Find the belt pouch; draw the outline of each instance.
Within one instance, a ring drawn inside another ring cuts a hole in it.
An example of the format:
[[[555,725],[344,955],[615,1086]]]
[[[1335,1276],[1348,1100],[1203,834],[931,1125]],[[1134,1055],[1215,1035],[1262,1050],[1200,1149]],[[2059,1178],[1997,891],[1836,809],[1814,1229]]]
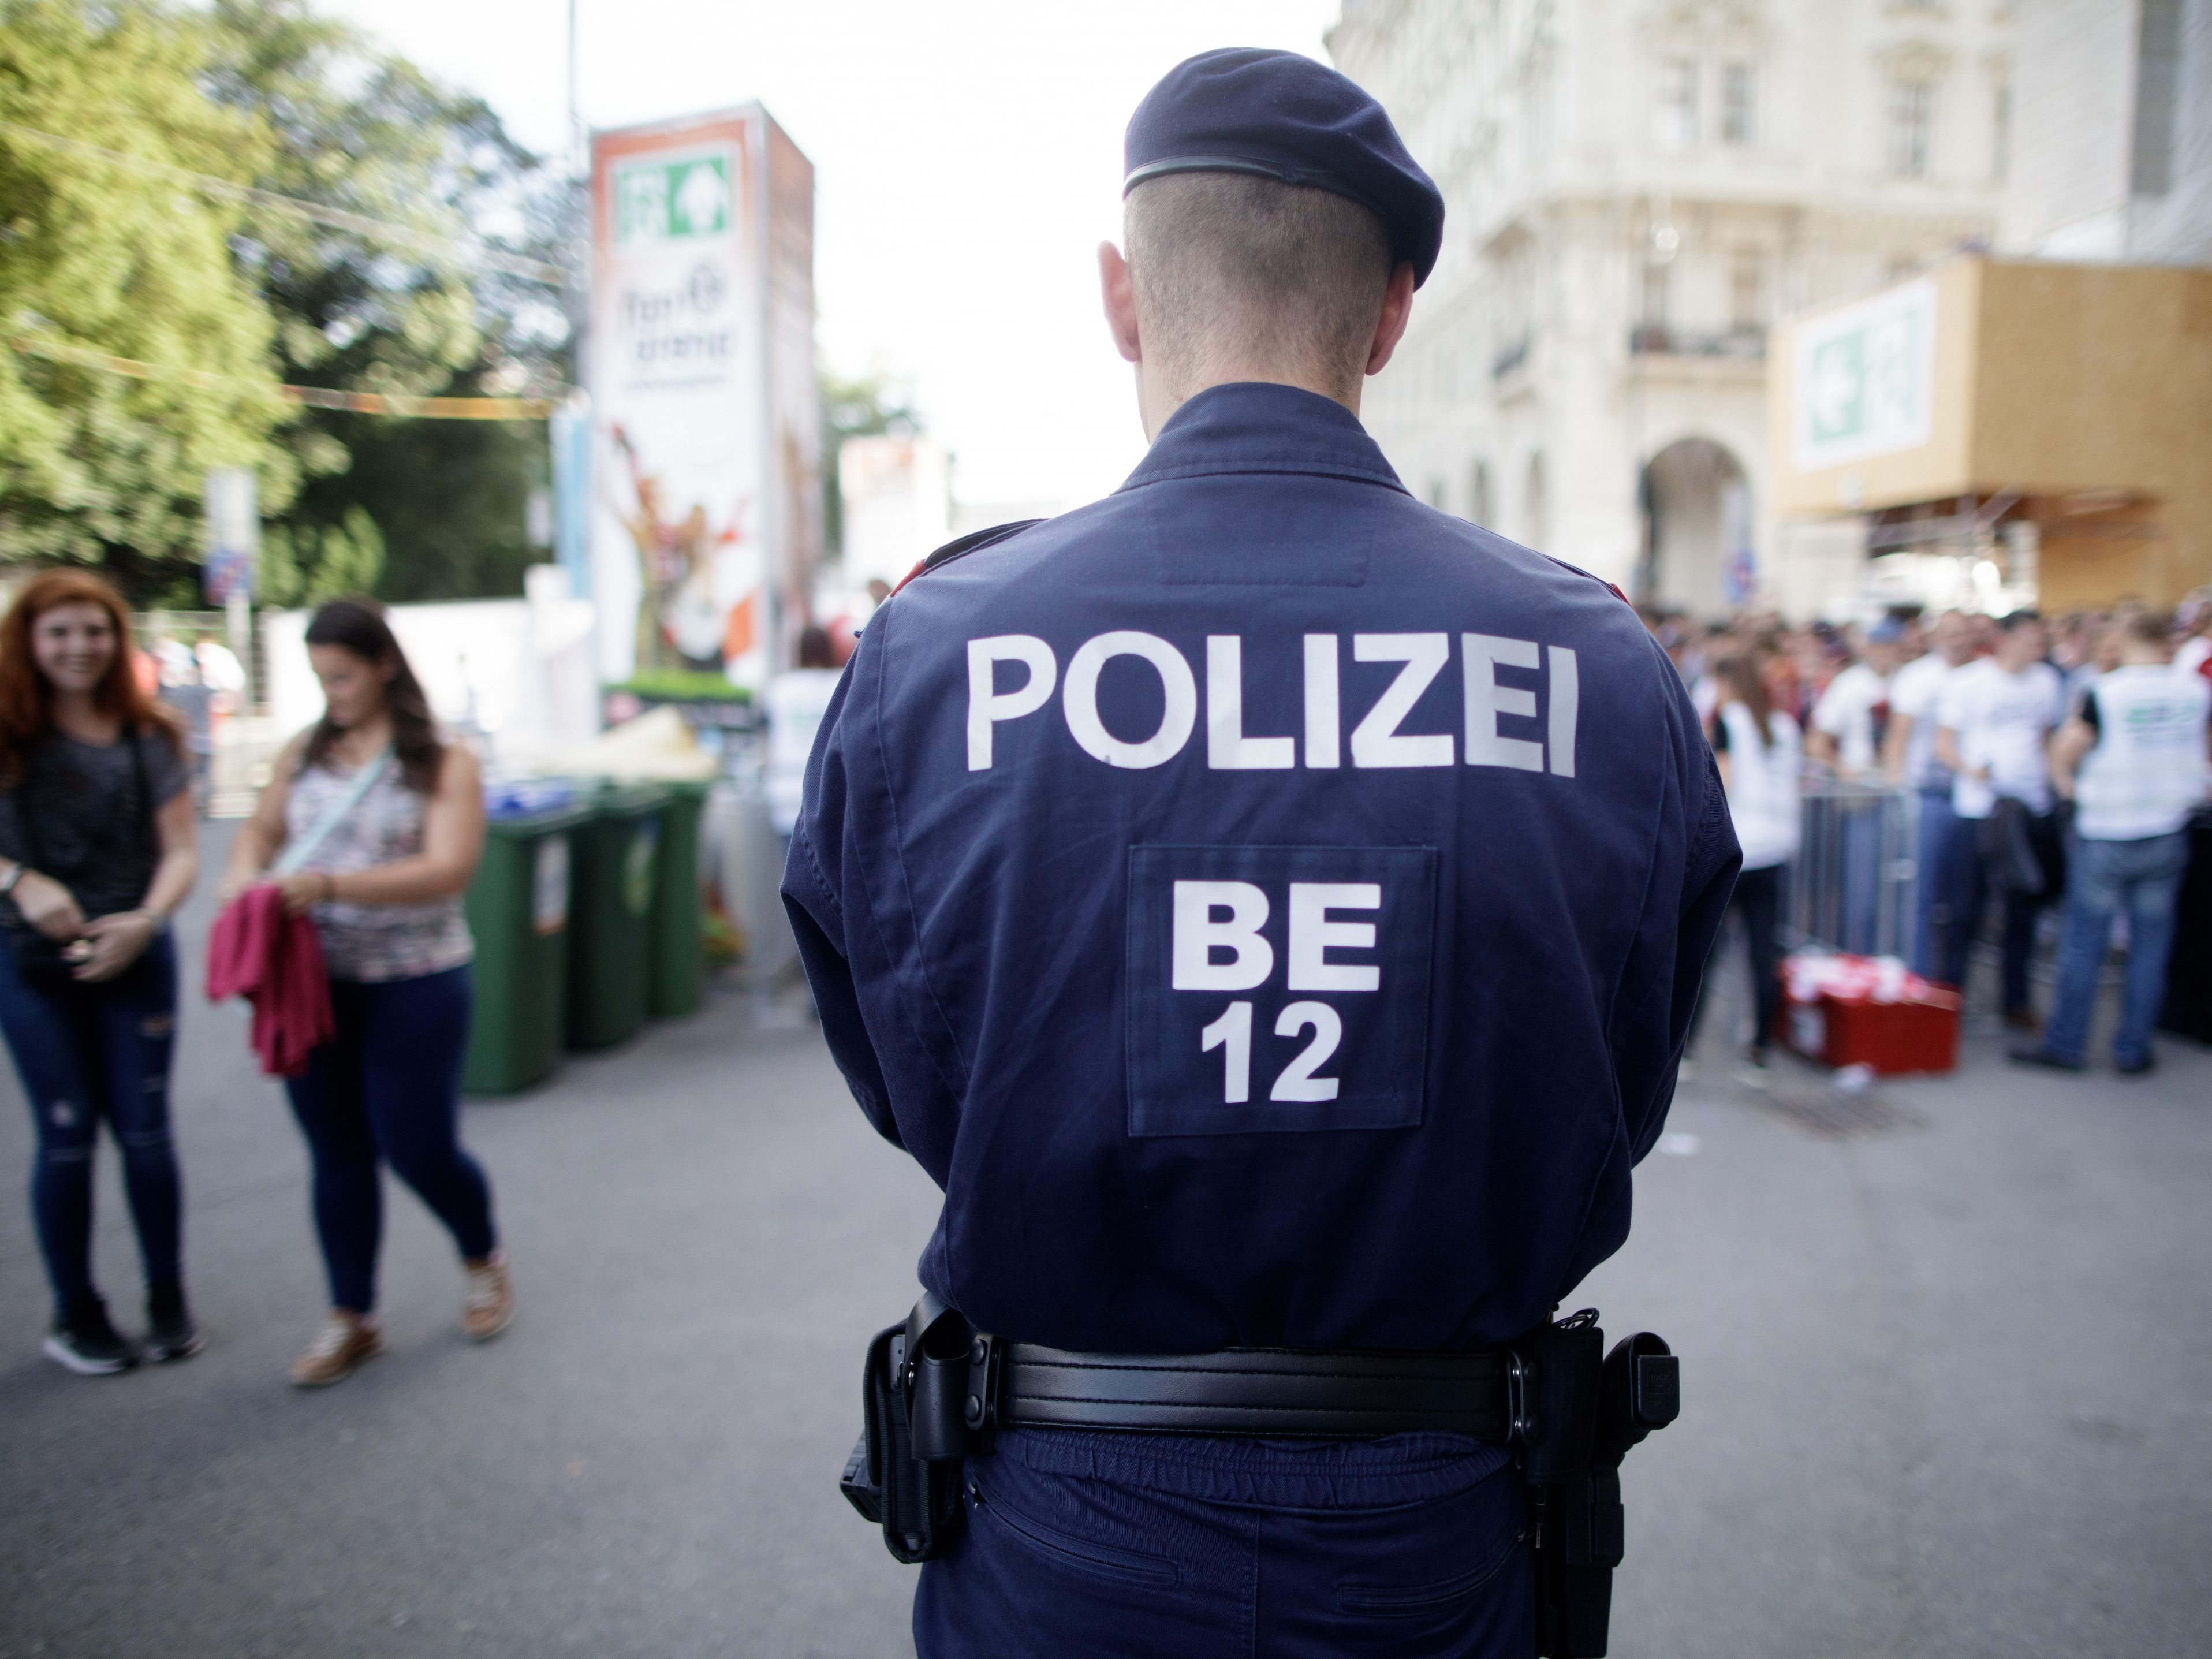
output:
[[[957,1541],[966,1516],[960,1503],[958,1457],[931,1459],[918,1455],[910,1421],[907,1360],[908,1326],[903,1324],[881,1330],[869,1345],[863,1377],[864,1430],[841,1479],[841,1489],[864,1518],[880,1523],[888,1551],[902,1563],[917,1563],[945,1555]]]
[[[1591,1314],[1538,1328],[1511,1345],[1519,1462],[1528,1492],[1536,1588],[1537,1653],[1547,1659],[1600,1659],[1606,1652],[1612,1570],[1621,1559],[1618,1474],[1593,1470],[1604,1340]]]

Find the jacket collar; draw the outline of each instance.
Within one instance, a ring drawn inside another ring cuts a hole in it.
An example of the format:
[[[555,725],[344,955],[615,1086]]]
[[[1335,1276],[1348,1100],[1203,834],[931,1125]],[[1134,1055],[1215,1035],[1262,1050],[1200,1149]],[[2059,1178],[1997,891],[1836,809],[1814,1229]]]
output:
[[[1210,386],[1183,404],[1164,425],[1146,457],[1121,488],[1125,491],[1169,479],[1239,473],[1274,472],[1339,477],[1407,492],[1380,450],[1351,411],[1332,399],[1299,388],[1275,383],[1241,382]]]

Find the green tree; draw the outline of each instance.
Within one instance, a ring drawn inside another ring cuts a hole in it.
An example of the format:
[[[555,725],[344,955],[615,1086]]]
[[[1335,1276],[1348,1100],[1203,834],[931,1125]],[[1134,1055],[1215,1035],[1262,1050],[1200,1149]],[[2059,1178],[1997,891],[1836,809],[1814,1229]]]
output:
[[[253,112],[211,104],[198,83],[204,43],[198,22],[136,0],[94,6],[62,0],[0,0],[0,559],[52,558],[107,567],[141,600],[190,604],[201,550],[200,492],[206,469],[230,464],[258,467],[264,505],[283,505],[296,475],[271,439],[286,416],[270,369],[271,317],[234,263],[228,243],[243,222],[243,209],[149,170],[31,135],[50,133],[153,163],[246,184],[270,161],[270,131]],[[70,355],[83,349],[213,377],[210,383],[121,375]]]
[[[278,319],[276,343],[283,378],[292,383],[385,393],[471,396],[550,389],[570,379],[560,292],[517,279],[481,258],[484,226],[500,228],[494,248],[556,263],[577,212],[568,181],[550,179],[479,99],[447,89],[344,25],[313,15],[302,0],[216,0],[211,84],[221,100],[263,119],[280,139],[259,181],[264,189],[377,222],[391,229],[364,234],[278,210],[256,211],[239,246]],[[386,549],[375,591],[390,600],[416,600],[520,592],[526,562],[525,498],[548,474],[543,424],[410,420],[309,409],[286,434],[304,482],[280,544],[310,586],[323,548],[356,544],[361,515],[373,521]]]
[[[840,459],[842,445],[847,438],[873,435],[912,436],[923,430],[923,421],[907,398],[890,389],[887,377],[878,373],[848,380],[825,372],[819,380],[823,428],[822,445],[824,546],[834,557],[843,551]]]

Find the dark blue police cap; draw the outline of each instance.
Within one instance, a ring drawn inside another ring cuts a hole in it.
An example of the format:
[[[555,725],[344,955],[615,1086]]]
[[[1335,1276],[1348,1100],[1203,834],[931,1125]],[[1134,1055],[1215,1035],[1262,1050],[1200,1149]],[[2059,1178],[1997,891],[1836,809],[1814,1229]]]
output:
[[[1249,173],[1340,195],[1372,210],[1388,227],[1395,259],[1412,263],[1417,286],[1429,276],[1439,252],[1445,206],[1437,185],[1412,158],[1381,105],[1347,77],[1306,57],[1273,49],[1224,49],[1200,54],[1177,65],[1147,94],[1130,121],[1125,142],[1126,190],[1166,173],[1200,171]]]

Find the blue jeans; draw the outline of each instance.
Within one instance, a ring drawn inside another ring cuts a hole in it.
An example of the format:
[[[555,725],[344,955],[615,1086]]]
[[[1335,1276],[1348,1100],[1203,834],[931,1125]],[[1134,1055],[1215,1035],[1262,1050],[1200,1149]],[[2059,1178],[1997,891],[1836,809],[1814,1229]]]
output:
[[[1523,1659],[1534,1650],[1534,1591],[1521,1480],[1501,1449],[1440,1434],[1328,1445],[1031,1431],[1001,1434],[997,1454],[963,1465],[967,1531],[948,1556],[923,1565],[913,1615],[919,1659],[1007,1654],[1115,1655],[1178,1659],[1307,1659],[1364,1654],[1404,1659]]]
[[[1979,846],[1984,820],[1954,817],[1947,837],[1946,859],[1954,863],[1959,884],[1936,956],[1936,981],[1964,991],[1971,951],[1993,889],[1990,862]],[[2038,915],[2050,899],[2008,890],[2002,893],[2001,966],[2001,1008],[2008,1015],[2030,1011],[2029,971]],[[2054,819],[2047,816],[2033,821],[2030,834],[2048,880],[2060,860]]]
[[[37,1139],[29,1191],[38,1237],[58,1312],[94,1293],[90,1270],[94,1159],[100,1124],[106,1121],[121,1153],[125,1190],[148,1281],[175,1280],[180,1274],[180,1182],[169,1127],[168,1092],[177,1005],[174,948],[165,929],[125,972],[105,983],[49,986],[26,980],[18,971],[9,940],[0,937],[0,1024],[33,1117]]]
[[[334,1307],[363,1314],[374,1310],[382,1217],[380,1162],[389,1164],[447,1226],[465,1259],[482,1259],[495,1249],[489,1186],[479,1166],[458,1143],[459,1082],[472,1006],[471,971],[465,966],[435,974],[379,983],[333,981],[331,988],[337,1035],[313,1052],[307,1073],[285,1084],[294,1111],[309,1145],[313,1166],[313,1208]]]
[[[2129,944],[2121,1023],[2113,1044],[2113,1060],[2123,1067],[2138,1066],[2148,1058],[2152,1030],[2165,994],[2166,966],[2172,942],[2175,902],[2188,852],[2186,832],[2123,842],[2077,838],[2072,842],[2055,1006],[2043,1040],[2047,1053],[2077,1064],[2082,1061],[2101,967],[2116,915],[2124,908],[2129,919]]]
[[[1957,821],[1951,805],[1951,791],[1948,786],[1939,789],[1925,788],[1918,791],[1919,817],[1916,850],[1917,885],[1909,963],[1911,971],[1934,979],[1946,928],[1954,912],[1965,904],[1966,878],[1954,830]]]

